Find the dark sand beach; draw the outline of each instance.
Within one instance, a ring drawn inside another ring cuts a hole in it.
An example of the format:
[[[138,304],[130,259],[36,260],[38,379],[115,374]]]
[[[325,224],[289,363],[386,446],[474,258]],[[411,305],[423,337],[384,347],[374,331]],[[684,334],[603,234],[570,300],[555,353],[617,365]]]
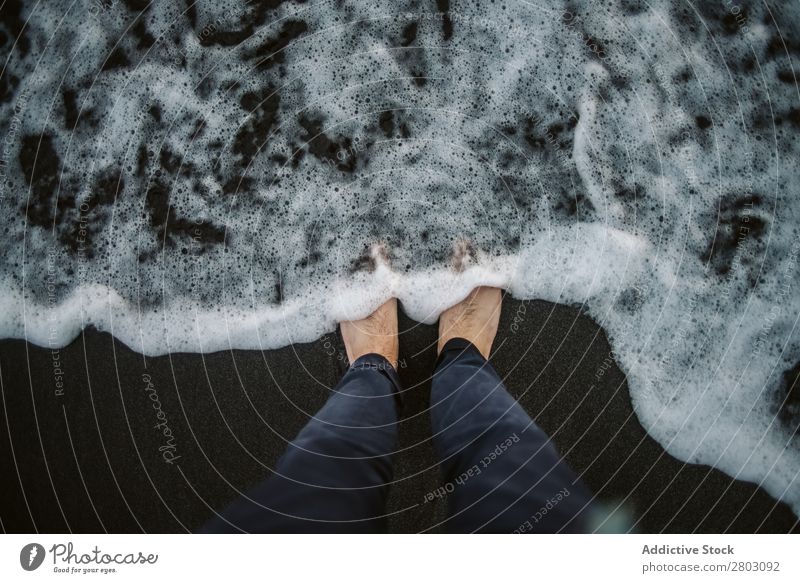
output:
[[[216,510],[267,475],[287,443],[321,405],[342,372],[337,335],[273,351],[231,351],[205,355],[177,354],[147,359],[103,333],[88,330],[67,347],[55,352],[14,339],[0,342],[2,417],[8,429],[0,432],[0,459],[5,475],[0,484],[0,519],[5,532],[181,532],[195,530]],[[666,453],[641,427],[632,409],[625,375],[609,360],[610,348],[602,329],[577,309],[538,301],[522,302],[506,299],[493,363],[511,392],[555,441],[560,451],[603,503],[627,509],[631,529],[638,532],[769,533],[797,532],[798,521],[792,511],[753,484],[739,481],[706,466],[684,464]],[[440,532],[445,509],[443,500],[425,501],[425,495],[441,485],[432,447],[426,407],[430,374],[435,358],[436,328],[415,323],[401,314],[401,377],[407,389],[394,482],[388,508],[391,532]],[[63,395],[57,395],[54,356],[63,372]],[[163,416],[152,406],[157,401]]]

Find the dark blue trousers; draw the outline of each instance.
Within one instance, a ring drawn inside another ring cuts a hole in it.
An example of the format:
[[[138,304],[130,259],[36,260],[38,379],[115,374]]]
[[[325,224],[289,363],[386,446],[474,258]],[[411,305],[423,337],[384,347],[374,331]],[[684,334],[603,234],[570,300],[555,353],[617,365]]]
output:
[[[446,496],[449,514],[443,526],[448,532],[585,532],[592,498],[560,456],[549,439],[505,389],[499,376],[473,345],[464,339],[453,339],[443,348],[433,377],[430,410],[434,447],[442,465],[443,485],[420,500],[421,505]],[[391,458],[397,447],[397,407],[401,389],[397,373],[381,355],[366,355],[354,362],[322,409],[309,421],[278,462],[275,473],[204,526],[202,532],[334,532],[343,533],[385,532],[387,524],[386,501],[393,474]]]

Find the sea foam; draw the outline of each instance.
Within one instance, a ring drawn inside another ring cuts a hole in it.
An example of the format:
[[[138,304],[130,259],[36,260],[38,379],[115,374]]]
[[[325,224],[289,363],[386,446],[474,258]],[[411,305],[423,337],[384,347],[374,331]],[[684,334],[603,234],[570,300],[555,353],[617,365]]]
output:
[[[397,296],[412,318],[429,323],[478,283],[505,287],[515,296],[580,305],[608,332],[615,358],[627,376],[635,410],[646,430],[673,455],[757,483],[800,513],[797,376],[800,372],[798,264],[798,133],[800,106],[793,62],[800,56],[799,8],[739,0],[701,3],[621,0],[611,2],[363,1],[56,1],[3,4],[0,44],[8,60],[0,78],[0,126],[3,211],[0,334],[52,347],[68,344],[86,325],[105,330],[143,354],[275,347],[316,339],[342,319],[364,316],[389,296]],[[458,274],[448,267],[450,248],[466,239],[476,252],[468,268]],[[368,249],[380,240],[389,251],[390,265],[375,261]]]

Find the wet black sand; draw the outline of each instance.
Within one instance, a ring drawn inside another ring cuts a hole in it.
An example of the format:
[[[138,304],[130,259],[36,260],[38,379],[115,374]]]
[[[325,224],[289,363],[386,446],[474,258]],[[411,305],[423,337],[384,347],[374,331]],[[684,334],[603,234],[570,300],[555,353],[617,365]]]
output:
[[[57,353],[19,341],[0,341],[1,419],[6,428],[0,431],[0,525],[5,532],[180,532],[195,529],[216,509],[265,476],[286,444],[326,399],[327,389],[341,375],[335,334],[314,343],[265,352],[232,351],[208,355],[180,354],[145,359],[104,333],[89,330]],[[736,481],[710,467],[684,464],[665,453],[642,429],[631,408],[625,376],[612,364],[597,381],[597,370],[608,368],[609,346],[601,329],[576,309],[548,303],[505,301],[495,365],[511,391],[549,434],[600,499],[613,505],[623,500],[638,532],[797,532],[799,523],[791,510],[751,483]],[[444,516],[442,503],[419,504],[440,483],[430,443],[426,405],[429,375],[435,359],[435,327],[418,325],[402,316],[402,377],[407,390],[405,417],[400,430],[402,452],[396,458],[396,479],[389,505],[391,531],[416,532],[432,528]],[[173,438],[168,448],[157,418],[150,395],[156,395]],[[63,395],[56,394],[55,356],[63,372]],[[177,456],[171,464],[164,461],[164,450]]]

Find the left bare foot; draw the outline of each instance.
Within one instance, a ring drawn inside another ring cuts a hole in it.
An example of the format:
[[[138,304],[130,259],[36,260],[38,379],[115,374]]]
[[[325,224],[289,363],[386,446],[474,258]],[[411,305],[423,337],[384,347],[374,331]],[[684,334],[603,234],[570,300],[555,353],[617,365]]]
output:
[[[349,360],[351,364],[361,356],[372,353],[379,354],[388,360],[394,368],[397,368],[399,352],[397,308],[397,300],[393,298],[382,305],[374,312],[362,320],[341,322],[340,327]]]

